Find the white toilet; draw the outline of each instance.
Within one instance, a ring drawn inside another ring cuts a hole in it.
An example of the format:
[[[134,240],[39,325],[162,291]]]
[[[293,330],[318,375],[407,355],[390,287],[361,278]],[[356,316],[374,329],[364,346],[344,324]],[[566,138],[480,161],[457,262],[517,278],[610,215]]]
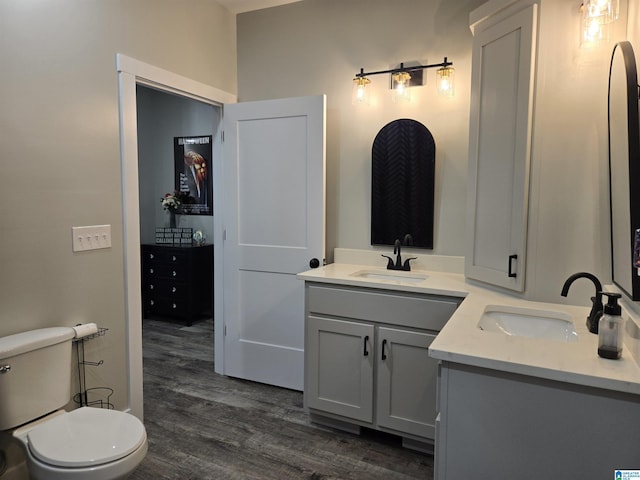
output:
[[[75,333],[72,328],[55,327],[35,330],[0,338],[0,431],[12,434],[24,447],[30,477],[35,480],[112,480],[125,478],[136,468],[146,455],[148,446],[145,428],[140,420],[130,414],[114,410],[84,407],[68,412],[61,409],[69,402],[70,396],[72,367],[71,362],[71,346]]]

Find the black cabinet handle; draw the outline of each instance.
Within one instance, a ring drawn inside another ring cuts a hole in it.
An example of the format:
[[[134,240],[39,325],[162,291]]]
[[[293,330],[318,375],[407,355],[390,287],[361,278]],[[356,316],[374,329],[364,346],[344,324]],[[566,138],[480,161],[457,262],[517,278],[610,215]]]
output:
[[[382,346],[381,351],[382,351],[381,355],[381,359],[384,360],[386,360],[387,357],[385,353],[385,349],[387,342],[387,341],[385,338],[382,342]]]
[[[517,277],[517,273],[514,272],[512,268],[514,259],[515,260],[517,260],[518,256],[517,254],[513,254],[508,257],[508,277],[513,278]]]
[[[317,268],[320,266],[320,262],[319,259],[315,258],[312,258],[309,263],[310,268]]]
[[[369,353],[367,349],[367,343],[369,339],[369,337],[368,335],[364,337],[364,348],[363,355],[368,357]]]

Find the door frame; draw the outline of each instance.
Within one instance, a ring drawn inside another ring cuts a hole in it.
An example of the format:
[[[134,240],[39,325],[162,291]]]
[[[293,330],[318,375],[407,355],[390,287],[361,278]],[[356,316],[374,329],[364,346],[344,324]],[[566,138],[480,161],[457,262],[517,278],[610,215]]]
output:
[[[118,74],[118,85],[121,165],[122,170],[124,278],[125,282],[125,321],[127,364],[128,410],[143,421],[142,317],[140,252],[139,189],[136,85],[141,84],[164,92],[178,95],[223,108],[225,103],[234,103],[238,100],[235,95],[118,53],[116,57],[116,70]],[[215,286],[214,318],[223,318],[222,290],[223,254],[223,210],[221,186],[222,163],[219,155],[212,160],[214,191],[214,282]],[[223,371],[224,352],[222,322],[214,322],[215,338],[215,371]],[[220,140],[222,121],[214,137]]]

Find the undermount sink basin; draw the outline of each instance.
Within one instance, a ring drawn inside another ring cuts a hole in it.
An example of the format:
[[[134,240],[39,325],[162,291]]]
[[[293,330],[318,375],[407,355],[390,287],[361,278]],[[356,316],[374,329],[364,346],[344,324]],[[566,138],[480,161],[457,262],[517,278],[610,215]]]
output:
[[[363,270],[352,273],[351,276],[360,278],[396,282],[408,284],[415,284],[420,283],[426,280],[428,276],[420,273],[388,270],[376,269],[374,270]]]
[[[563,312],[508,306],[488,305],[478,323],[478,328],[484,331],[498,332],[511,336],[520,336],[568,342],[577,342],[577,334],[571,316]]]

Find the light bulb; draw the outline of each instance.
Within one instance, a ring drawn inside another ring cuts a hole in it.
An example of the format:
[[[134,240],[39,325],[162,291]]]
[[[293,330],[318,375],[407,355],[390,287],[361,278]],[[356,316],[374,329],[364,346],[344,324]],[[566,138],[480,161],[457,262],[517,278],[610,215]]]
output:
[[[599,16],[600,23],[609,23],[618,19],[619,13],[619,0],[586,0],[582,7],[585,8],[587,16],[594,18]]]
[[[394,85],[393,92],[393,100],[397,102],[403,101],[404,102],[409,102],[411,99],[409,89],[411,77],[408,72],[399,72],[392,75],[392,81]]]
[[[598,8],[592,8],[589,1],[589,3],[584,5],[583,16],[583,24],[581,32],[581,39],[580,43],[581,47],[586,48],[597,47],[609,40],[610,28],[610,22],[607,15],[598,15],[592,16],[591,12],[599,12]]]
[[[366,87],[372,82],[369,79],[363,76],[357,76],[353,81],[352,104],[369,104],[369,88]]]
[[[619,0],[584,0],[581,6],[582,18],[581,41],[580,43],[581,47],[590,47],[597,46],[609,40],[609,25],[619,18]]]
[[[437,86],[437,91],[438,95],[446,97],[453,97],[455,92],[454,91],[454,83],[455,69],[452,67],[443,67],[437,70],[438,79]]]

